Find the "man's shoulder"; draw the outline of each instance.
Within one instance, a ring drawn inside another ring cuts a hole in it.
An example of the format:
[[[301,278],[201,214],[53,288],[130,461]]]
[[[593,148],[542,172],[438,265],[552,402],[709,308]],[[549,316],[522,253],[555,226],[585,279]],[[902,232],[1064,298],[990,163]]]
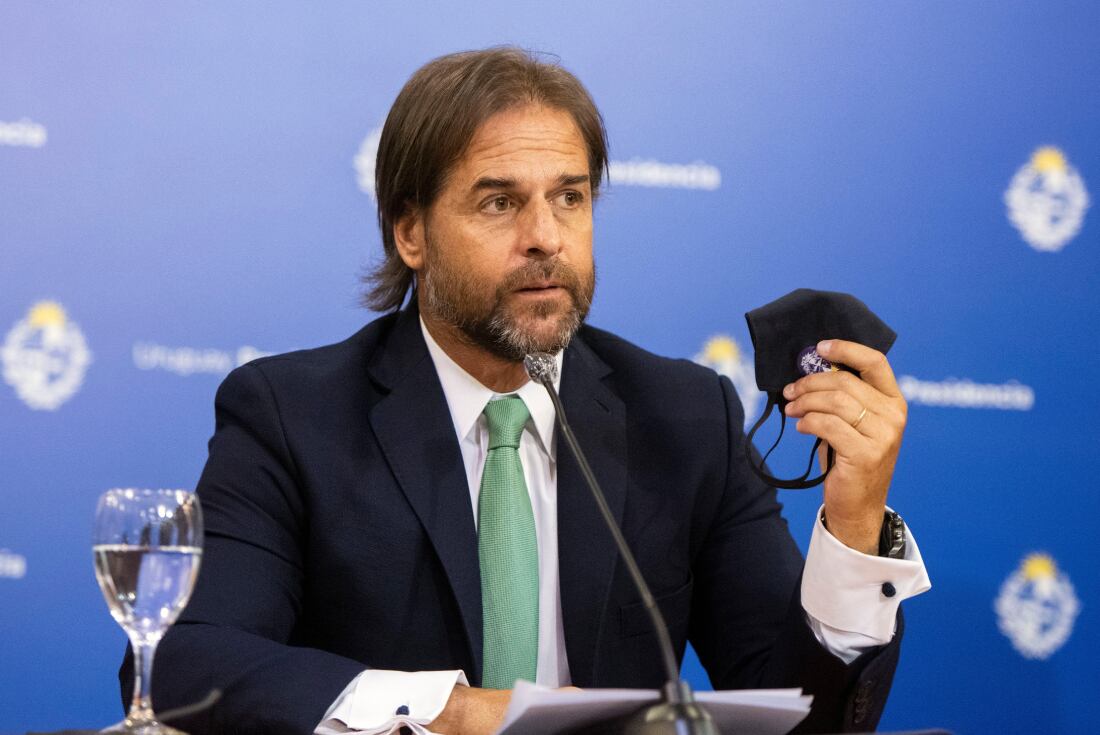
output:
[[[579,340],[614,372],[614,381],[618,384],[645,389],[659,389],[666,391],[676,388],[709,391],[719,390],[719,376],[715,371],[683,358],[674,358],[658,355],[608,331],[585,324],[578,334]]]
[[[702,434],[722,436],[731,429],[739,430],[744,421],[741,404],[731,383],[713,370],[685,359],[660,356],[603,329],[586,326],[578,333],[580,350],[588,351],[599,363],[589,360],[590,364],[597,365],[601,380],[625,405],[635,425],[664,436],[668,441],[674,436],[690,436],[697,444]],[[569,376],[567,368],[563,373],[563,391]],[[691,428],[688,434],[683,434],[686,419]]]
[[[390,313],[374,319],[349,337],[336,343],[260,357],[238,368],[234,373],[259,371],[269,382],[309,382],[317,384],[344,382],[341,378],[355,376],[362,377],[367,374],[372,355],[385,341],[397,320],[398,313]]]

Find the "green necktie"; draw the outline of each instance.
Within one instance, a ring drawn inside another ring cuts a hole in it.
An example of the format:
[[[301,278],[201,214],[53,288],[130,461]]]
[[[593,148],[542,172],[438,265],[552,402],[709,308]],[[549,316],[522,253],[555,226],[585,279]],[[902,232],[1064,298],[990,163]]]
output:
[[[537,541],[532,508],[525,482],[518,449],[523,429],[529,417],[529,411],[521,398],[513,396],[489,402],[483,412],[488,422],[489,444],[479,495],[479,556],[481,577],[484,647],[482,687],[511,690],[517,678],[535,682],[537,668],[539,583]]]

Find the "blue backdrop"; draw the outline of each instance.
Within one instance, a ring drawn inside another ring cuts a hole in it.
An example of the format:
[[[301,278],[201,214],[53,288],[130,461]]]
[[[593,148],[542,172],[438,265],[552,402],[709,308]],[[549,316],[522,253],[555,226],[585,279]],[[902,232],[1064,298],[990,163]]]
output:
[[[556,53],[588,85],[607,119],[612,147],[612,183],[597,210],[598,293],[591,320],[661,354],[696,358],[732,376],[751,405],[751,350],[742,314],[798,286],[855,292],[900,332],[891,358],[910,402],[910,423],[890,498],[918,536],[934,589],[905,605],[910,625],[884,729],[943,725],[959,732],[1095,732],[1100,725],[1096,698],[1100,580],[1095,570],[1098,459],[1095,355],[1100,338],[1099,231],[1088,193],[1099,191],[1100,5],[1005,1],[997,3],[671,3],[648,10],[633,2],[509,4],[466,2],[444,9],[428,3],[3,3],[0,14],[0,732],[106,724],[120,717],[115,673],[125,639],[109,616],[91,572],[90,525],[97,495],[114,486],[192,487],[204,462],[215,388],[230,367],[254,355],[342,340],[372,316],[357,307],[357,276],[381,251],[369,181],[375,136],[398,89],[416,67],[441,53],[508,42]],[[820,491],[782,494],[794,534],[805,545]],[[702,688],[706,675],[690,659],[685,671]]]

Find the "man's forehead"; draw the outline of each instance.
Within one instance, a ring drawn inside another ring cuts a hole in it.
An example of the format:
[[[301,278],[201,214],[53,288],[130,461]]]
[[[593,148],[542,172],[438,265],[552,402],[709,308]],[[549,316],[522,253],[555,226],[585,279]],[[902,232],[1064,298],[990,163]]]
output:
[[[567,111],[541,106],[530,105],[503,111],[492,116],[479,127],[455,167],[467,184],[493,180],[515,180],[519,177],[536,176],[540,178],[559,179],[586,175],[588,170],[587,149],[582,135],[572,116]]]

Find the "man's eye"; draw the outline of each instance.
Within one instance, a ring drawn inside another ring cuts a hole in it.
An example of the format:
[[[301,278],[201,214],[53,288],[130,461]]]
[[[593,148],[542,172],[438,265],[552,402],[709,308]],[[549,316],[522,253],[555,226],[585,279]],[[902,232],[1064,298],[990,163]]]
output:
[[[571,208],[579,206],[584,201],[584,197],[580,192],[574,191],[568,191],[561,194],[561,199],[564,205]]]
[[[491,212],[501,213],[508,211],[511,207],[511,203],[508,197],[502,195],[491,198],[487,201],[483,208]]]

